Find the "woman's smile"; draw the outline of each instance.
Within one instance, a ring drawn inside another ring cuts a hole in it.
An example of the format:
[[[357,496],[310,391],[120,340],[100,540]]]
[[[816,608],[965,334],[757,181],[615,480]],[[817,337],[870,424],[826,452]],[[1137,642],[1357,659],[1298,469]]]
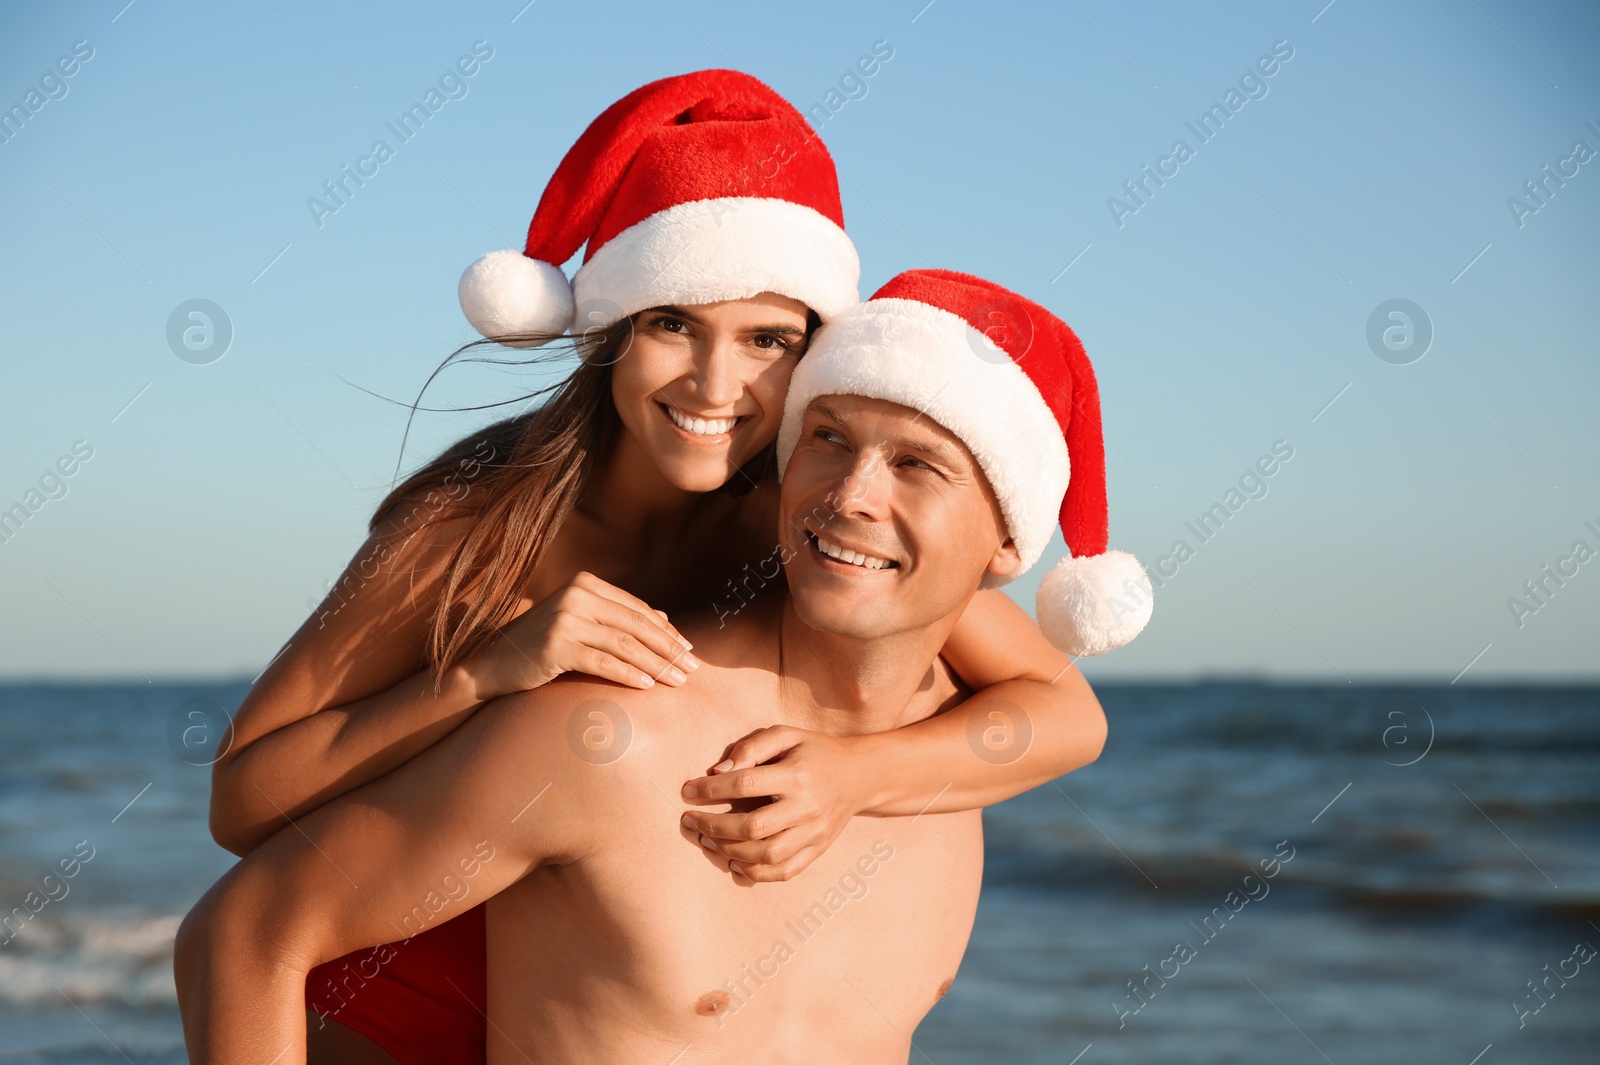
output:
[[[714,417],[692,412],[657,399],[656,405],[661,409],[668,421],[686,441],[699,445],[728,443],[734,430],[743,423],[749,420],[749,416],[728,416]]]

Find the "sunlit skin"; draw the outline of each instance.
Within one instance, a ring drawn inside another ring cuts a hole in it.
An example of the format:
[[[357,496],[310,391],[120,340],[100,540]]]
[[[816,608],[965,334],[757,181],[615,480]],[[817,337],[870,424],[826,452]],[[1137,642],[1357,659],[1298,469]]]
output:
[[[813,402],[806,411],[794,455],[782,488],[781,537],[794,560],[787,569],[789,585],[807,622],[822,630],[868,640],[908,629],[910,620],[897,612],[908,602],[950,614],[966,602],[972,591],[965,578],[977,566],[1010,576],[1020,563],[986,479],[966,448],[946,430],[924,417],[907,417],[901,405],[855,396],[827,396]],[[868,569],[834,559],[821,551],[822,542],[887,561],[885,568]],[[949,545],[947,529],[964,530],[959,542]],[[923,544],[939,547],[936,560],[924,556]]]
[[[776,436],[789,380],[806,341],[807,307],[799,301],[769,292],[744,300],[679,307],[654,308],[636,316],[633,334],[613,369],[611,394],[627,434],[621,447],[642,451],[667,483],[681,492],[706,493],[720,487]],[[673,421],[668,408],[688,417],[709,420],[737,419],[731,431],[708,434],[686,431]]]
[[[865,578],[813,553],[797,552],[786,567],[793,593],[773,596],[721,627],[702,614],[683,621],[704,662],[693,687],[633,690],[577,677],[497,701],[410,764],[312,813],[247,856],[202,899],[180,930],[175,967],[193,1062],[302,1062],[306,1020],[299,1001],[305,975],[316,963],[391,940],[408,913],[439,923],[488,898],[489,1063],[666,1061],[692,1044],[696,1062],[835,1061],[898,1065],[909,1060],[908,1038],[954,977],[975,916],[982,861],[981,819],[975,810],[852,820],[825,858],[780,885],[738,885],[668,797],[675,783],[726,754],[728,737],[775,723],[837,737],[881,733],[945,711],[965,693],[938,656],[984,573],[1008,574],[1017,564],[993,498],[964,447],[912,410],[871,400],[827,397],[813,408],[783,484],[778,508],[787,528],[808,524],[892,554],[899,566]],[[630,737],[618,757],[604,760],[573,738],[572,722],[592,723],[597,712]],[[722,813],[758,833],[764,809],[743,803]],[[803,929],[794,923],[820,906],[820,916]],[[812,521],[819,505],[834,517]]]
[[[512,620],[485,653],[437,676],[425,665],[425,621],[437,601],[444,568],[471,519],[447,520],[405,540],[376,575],[347,571],[359,593],[328,617],[311,616],[259,679],[235,717],[232,747],[215,767],[211,826],[219,842],[238,855],[248,853],[285,825],[417,758],[459,728],[492,699],[545,685],[555,676],[583,673],[631,686],[698,688],[700,647],[684,654],[672,616],[719,601],[736,608],[728,580],[769,564],[779,540],[778,485],[769,479],[742,497],[714,491],[773,439],[807,321],[802,304],[770,293],[731,303],[659,308],[636,316],[629,352],[614,365],[612,393],[623,423],[611,450],[524,589]],[[1104,739],[1105,718],[1085,679],[1003,592],[985,591],[973,598],[942,650],[942,659],[968,687],[1021,708],[1033,721],[1031,745],[1003,767],[971,756],[967,719],[988,709],[968,704],[896,732],[844,738],[770,721],[727,749],[716,769],[697,761],[663,791],[706,810],[695,824],[738,883],[776,884],[795,877],[820,858],[855,816],[970,810],[1005,799],[1094,760]],[[745,822],[715,820],[709,809],[754,787],[772,799],[760,836]],[[663,404],[693,416],[731,415],[741,419],[727,434],[695,435],[674,426]],[[379,532],[356,552],[368,559],[387,534]],[[739,732],[703,738],[727,745]],[[329,1060],[356,1060],[342,1049]]]

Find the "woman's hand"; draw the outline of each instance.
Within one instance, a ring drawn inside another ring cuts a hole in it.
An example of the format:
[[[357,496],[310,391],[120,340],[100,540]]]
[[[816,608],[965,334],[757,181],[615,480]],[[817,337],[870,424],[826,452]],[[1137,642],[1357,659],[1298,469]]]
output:
[[[688,652],[691,646],[669,622],[666,615],[634,596],[589,573],[580,571],[570,582],[507,624],[497,639],[464,666],[482,701],[542,686],[565,672],[579,672],[636,688],[649,688],[659,681],[676,686],[685,683],[687,672],[699,668],[699,662]]]
[[[682,793],[684,800],[696,805],[735,803],[766,797],[772,801],[748,811],[724,813],[690,811],[682,817],[685,828],[700,833],[702,847],[726,860],[731,872],[749,882],[783,882],[799,874],[830,847],[845,826],[866,804],[863,783],[865,773],[855,740],[788,726],[776,726],[756,731],[730,747],[727,759],[712,770],[711,774],[685,782]]]

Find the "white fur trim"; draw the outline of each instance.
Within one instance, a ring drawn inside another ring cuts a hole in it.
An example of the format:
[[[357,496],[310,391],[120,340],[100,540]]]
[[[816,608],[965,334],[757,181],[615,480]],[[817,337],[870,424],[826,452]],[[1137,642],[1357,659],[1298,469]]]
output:
[[[527,257],[522,252],[508,249],[487,253],[464,270],[458,286],[458,297],[466,317],[481,334],[490,338],[532,333],[560,336],[570,328],[573,318],[573,292],[565,276],[557,266]],[[520,342],[508,345],[520,347],[534,346],[537,342]]]
[[[1147,572],[1131,554],[1110,549],[1100,556],[1062,559],[1045,574],[1037,595],[1036,606],[1040,627],[1054,645],[1074,656],[1095,656],[1128,644],[1146,625],[1153,614],[1153,592]]]
[[[858,302],[859,260],[853,244],[843,230],[817,211],[785,200],[741,197],[687,202],[661,211],[622,231],[595,252],[576,274],[573,287],[582,328],[602,327],[646,308],[662,305],[685,305],[744,299],[769,290],[801,301],[826,321]]]
[[[815,397],[833,394],[856,395],[894,402],[917,409],[964,441],[989,480],[1020,556],[1021,568],[1010,578],[985,577],[983,587],[1003,585],[1037,562],[1055,531],[1070,475],[1069,457],[1060,425],[1029,377],[1007,353],[957,315],[914,300],[876,298],[849,310],[818,332],[793,374],[777,441],[780,476],[797,443],[805,410]]]

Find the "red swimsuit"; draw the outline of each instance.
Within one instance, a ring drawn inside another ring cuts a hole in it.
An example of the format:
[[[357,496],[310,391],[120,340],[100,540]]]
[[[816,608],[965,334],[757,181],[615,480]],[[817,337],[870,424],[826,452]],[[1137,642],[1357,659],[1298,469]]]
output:
[[[313,969],[306,982],[306,1004],[326,1022],[340,1023],[374,1040],[404,1065],[482,1065],[486,1056],[486,959],[484,906],[480,904],[448,923],[424,931],[407,940],[355,952]]]

